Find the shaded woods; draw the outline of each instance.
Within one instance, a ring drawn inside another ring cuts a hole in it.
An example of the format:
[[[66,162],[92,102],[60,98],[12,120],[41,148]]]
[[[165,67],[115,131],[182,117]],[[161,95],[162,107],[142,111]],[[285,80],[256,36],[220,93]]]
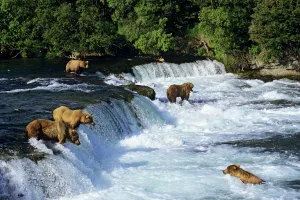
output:
[[[249,64],[249,60],[258,59],[264,61],[280,60],[286,57],[292,57],[299,61],[300,35],[300,0],[246,0],[242,1],[226,0],[98,0],[0,0],[0,57],[62,57],[76,52],[82,55],[111,55],[144,54],[157,56],[169,54],[194,55],[209,56],[217,59],[224,63],[232,71],[240,69]]]

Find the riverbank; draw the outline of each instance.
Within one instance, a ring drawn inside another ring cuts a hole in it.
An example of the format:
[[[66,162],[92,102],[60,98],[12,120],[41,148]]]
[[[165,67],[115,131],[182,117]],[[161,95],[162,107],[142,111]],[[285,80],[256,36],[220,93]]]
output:
[[[23,75],[28,70],[36,70],[41,71],[41,75],[45,77],[59,77],[64,75],[65,66],[69,59],[65,58],[50,59],[38,58],[20,58],[16,59],[0,59],[0,72],[4,77],[13,75],[18,76]],[[132,67],[149,63],[153,63],[157,62],[153,56],[130,56],[126,57],[110,56],[91,56],[84,59],[89,61],[89,68],[84,70],[85,72],[90,73],[100,72],[106,75],[112,74],[131,73],[132,75]],[[254,68],[252,69],[248,68],[243,71],[236,71],[234,72],[226,70],[227,73],[233,73],[245,78],[254,79],[260,79],[266,81],[270,81],[278,79],[286,78],[300,81],[300,72],[294,69],[288,67],[280,66],[271,68],[267,67]],[[194,62],[198,60],[208,60],[208,57],[192,56],[180,56],[170,55],[164,57],[165,63],[172,63],[177,64]],[[27,77],[33,77],[34,73],[27,73]],[[47,68],[47,69],[42,70],[41,65]],[[49,63],[46,66],[45,63]]]
[[[293,80],[300,81],[300,72],[299,72],[295,70],[289,70],[285,68],[274,68],[276,69],[271,69],[249,70],[241,71],[234,73],[244,78],[255,79],[260,79],[266,81],[272,81],[277,79],[281,79],[285,78]]]

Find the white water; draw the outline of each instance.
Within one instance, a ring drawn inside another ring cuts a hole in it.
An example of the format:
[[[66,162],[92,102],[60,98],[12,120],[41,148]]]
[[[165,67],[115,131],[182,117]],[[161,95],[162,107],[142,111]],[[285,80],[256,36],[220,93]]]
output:
[[[225,68],[223,64],[217,61],[204,60],[201,60],[191,63],[173,64],[175,63],[151,63],[143,65],[133,67],[133,72],[138,80],[143,81],[152,80],[157,78],[180,77],[195,77],[211,75],[220,74],[224,74],[225,72]]]
[[[37,78],[27,82],[27,85],[37,84],[39,85],[32,88],[20,89],[16,89],[5,91],[1,91],[0,93],[8,93],[6,94],[12,93],[16,93],[32,91],[56,91],[54,92],[71,90],[76,91],[80,91],[88,93],[92,92],[94,90],[88,89],[93,85],[89,85],[84,83],[69,85],[70,84],[61,83],[60,81],[64,80],[63,79],[53,78]]]
[[[116,101],[88,107],[86,111],[94,115],[96,126],[92,127],[84,125],[80,127],[80,135],[81,145],[77,146],[67,143],[63,145],[57,144],[53,145],[40,141],[30,140],[31,144],[40,151],[49,154],[47,159],[35,163],[27,159],[0,162],[1,175],[3,180],[10,180],[7,193],[12,193],[15,197],[19,192],[25,195],[22,199],[41,199],[45,198],[78,200],[105,199],[109,200],[114,199],[165,199],[169,200],[198,199],[300,199],[300,191],[290,186],[294,182],[300,180],[300,163],[296,146],[293,151],[276,149],[275,142],[271,143],[266,146],[238,146],[239,141],[263,141],[276,135],[286,137],[297,135],[300,131],[300,98],[299,82],[284,79],[266,83],[260,80],[247,80],[231,74],[214,75],[194,77],[142,78],[140,84],[145,84],[154,88],[158,98],[151,103],[148,99],[141,97],[136,97],[130,105],[120,101]],[[238,179],[221,173],[229,164],[241,164],[241,167],[264,179],[267,183],[260,185],[245,185]],[[174,104],[167,103],[166,90],[171,84],[180,84],[184,82],[191,82],[195,84],[194,91],[190,96],[190,100]]]

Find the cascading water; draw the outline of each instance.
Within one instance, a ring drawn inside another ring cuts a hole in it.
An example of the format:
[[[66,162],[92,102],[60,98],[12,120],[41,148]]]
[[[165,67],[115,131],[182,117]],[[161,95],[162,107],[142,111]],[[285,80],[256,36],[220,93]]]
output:
[[[35,199],[56,198],[64,196],[71,196],[92,191],[96,189],[108,187],[110,182],[100,175],[104,171],[108,171],[120,165],[117,158],[125,152],[121,148],[115,146],[116,142],[126,136],[139,133],[142,127],[152,124],[162,125],[166,122],[160,115],[155,106],[147,99],[136,95],[129,104],[122,100],[115,100],[113,99],[109,102],[105,102],[87,107],[86,112],[92,113],[96,125],[92,127],[85,125],[81,125],[79,129],[81,145],[79,146],[69,143],[62,145],[49,142],[38,141],[34,139],[30,139],[31,145],[46,154],[45,158],[36,162],[26,158],[20,159],[14,159],[6,161],[0,161],[0,199],[15,199],[21,195],[22,199],[31,200]]]
[[[201,61],[178,65],[167,63],[142,65],[134,67],[134,72],[139,84],[152,87],[156,93],[156,100],[152,101],[138,95],[134,97],[122,88],[104,85],[98,78],[85,77],[65,79],[39,79],[29,82],[25,79],[0,79],[0,98],[5,99],[1,102],[0,117],[0,137],[0,157],[0,199],[38,200],[43,199],[78,200],[128,200],[171,200],[226,199],[230,200],[245,199],[268,199],[281,200],[300,199],[300,163],[299,159],[300,127],[299,117],[300,111],[300,99],[299,82],[285,79],[268,82],[247,79],[231,74],[226,74],[223,65],[215,61]],[[79,130],[81,145],[77,146],[71,143],[59,144],[29,139],[25,135],[17,138],[18,131],[25,127],[27,122],[38,117],[48,117],[55,106],[64,104],[76,107],[86,107],[85,111],[93,114],[96,126],[81,125]],[[241,164],[242,168],[265,180],[265,184],[257,185],[245,184],[235,177],[221,173],[230,164]],[[195,85],[188,101],[179,101],[175,104],[167,102],[166,91],[171,84],[181,84],[185,82],[191,82]],[[128,84],[135,81],[131,75],[123,74],[120,76],[109,76],[104,82],[117,85]],[[33,149],[40,154],[46,154],[43,158],[30,157],[25,149],[16,147],[22,139],[25,147]]]
[[[170,77],[172,78],[177,77],[192,77],[212,75],[220,74],[224,74],[226,73],[225,68],[223,64],[215,60],[214,61],[206,60],[201,60],[191,63],[173,64],[175,63],[151,63],[143,65],[133,67],[133,72],[135,76],[138,81],[145,81],[163,77],[167,78]]]

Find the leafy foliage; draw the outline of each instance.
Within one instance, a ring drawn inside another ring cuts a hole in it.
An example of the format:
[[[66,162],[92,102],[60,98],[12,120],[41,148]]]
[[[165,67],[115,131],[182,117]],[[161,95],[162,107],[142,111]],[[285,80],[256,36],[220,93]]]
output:
[[[19,55],[26,57],[46,56],[51,57],[68,55],[73,52],[85,54],[91,53],[116,55],[125,52],[135,52],[144,54],[157,55],[168,53],[180,53],[209,56],[220,60],[233,70],[240,68],[245,63],[249,56],[260,57],[266,59],[279,59],[288,55],[292,56],[300,60],[300,0],[247,0],[243,1],[223,0],[101,0],[0,0],[0,55],[6,54],[12,57]]]
[[[1,27],[0,34],[0,46],[3,51],[9,51],[13,52],[18,51],[23,54],[24,57],[33,53],[39,53],[33,51],[40,46],[39,37],[32,31],[34,24],[31,19],[35,15],[31,12],[35,7],[37,2],[34,0],[29,2],[25,0],[3,0],[0,4]]]
[[[279,0],[275,1],[271,0],[257,0],[254,14],[252,15],[253,19],[250,28],[250,35],[252,40],[262,47],[263,51],[263,55],[267,59],[281,58],[287,54],[287,53],[297,55],[299,56],[300,42],[300,1],[292,0]]]
[[[122,0],[109,0],[108,2],[110,7],[114,9],[113,20],[118,23],[118,33],[125,36],[128,41],[133,43],[136,48],[140,49],[143,53],[148,54],[152,54],[157,55],[161,53],[169,50],[172,46],[173,39],[172,34],[167,32],[166,28],[166,23],[168,19],[164,17],[165,7],[168,5],[164,5],[164,0],[152,1],[138,1],[130,0],[132,1]]]
[[[211,48],[212,53],[207,52],[206,55],[213,56],[225,63],[227,65],[238,65],[238,63],[234,63],[234,59],[231,57],[237,57],[241,55],[246,50],[249,45],[249,39],[248,28],[250,24],[253,4],[253,0],[237,1],[226,0],[220,1],[210,1],[210,3],[202,0],[197,3],[203,5],[199,15],[199,23],[190,31],[193,37],[198,37],[198,39],[206,43]]]

